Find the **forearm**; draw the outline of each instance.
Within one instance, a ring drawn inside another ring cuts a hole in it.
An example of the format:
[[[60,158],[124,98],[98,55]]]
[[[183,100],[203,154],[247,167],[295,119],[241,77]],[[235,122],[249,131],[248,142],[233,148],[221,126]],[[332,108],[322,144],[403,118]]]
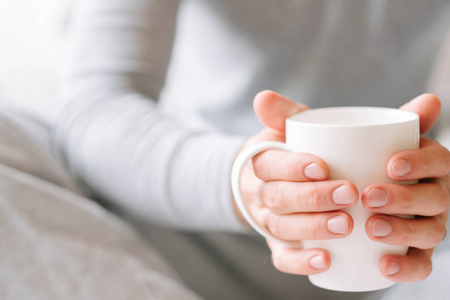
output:
[[[123,208],[150,220],[167,225],[193,229],[224,229],[233,230],[240,227],[233,210],[229,186],[229,175],[233,159],[242,142],[240,138],[211,133],[191,132],[173,120],[160,114],[156,108],[147,99],[128,95],[105,101],[99,101],[84,110],[74,114],[72,110],[62,114],[58,124],[57,139],[71,167],[82,180],[98,194]]]
[[[235,216],[231,199],[229,179],[231,164],[242,142],[242,138],[223,135],[219,133],[191,131],[177,120],[161,113],[156,102],[163,85],[171,50],[176,23],[177,1],[116,1],[98,0],[85,2],[70,38],[70,49],[67,60],[64,100],[55,124],[55,143],[76,175],[95,193],[125,210],[150,220],[168,225],[192,229],[215,229],[236,230],[242,226]]]

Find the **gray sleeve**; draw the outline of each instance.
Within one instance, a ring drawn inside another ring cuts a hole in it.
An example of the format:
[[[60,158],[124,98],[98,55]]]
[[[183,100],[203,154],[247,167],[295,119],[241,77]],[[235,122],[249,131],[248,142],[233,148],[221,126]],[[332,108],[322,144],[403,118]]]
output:
[[[450,98],[441,98],[443,103],[442,104],[442,108],[440,118],[436,126],[437,136],[437,140],[444,146],[448,149],[450,150],[450,102],[449,104]]]
[[[177,13],[179,4],[177,0],[90,0],[82,3],[71,27],[67,45],[67,57],[64,68],[63,100],[55,121],[55,144],[65,157],[72,171],[95,193],[124,210],[160,224],[192,230],[218,230],[241,231],[244,227],[237,218],[233,210],[229,179],[232,161],[243,142],[241,137],[229,136],[214,132],[194,132],[187,129],[177,120],[161,113],[156,102],[163,87],[175,33]]]
[[[441,99],[442,104],[440,117],[433,131],[436,138],[441,144],[450,149],[450,30],[449,30],[442,44],[435,61],[433,71],[430,77],[429,89]]]

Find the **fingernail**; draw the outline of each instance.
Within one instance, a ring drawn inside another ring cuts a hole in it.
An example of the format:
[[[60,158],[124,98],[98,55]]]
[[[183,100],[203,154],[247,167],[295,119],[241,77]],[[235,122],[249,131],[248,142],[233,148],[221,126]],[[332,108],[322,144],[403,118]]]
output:
[[[332,195],[333,200],[336,204],[343,205],[347,205],[352,204],[355,200],[356,196],[353,190],[349,187],[345,185],[343,185],[334,190],[333,194]]]
[[[306,176],[307,177],[311,179],[324,179],[325,175],[325,173],[323,169],[318,165],[316,163],[312,163],[306,167],[304,171]]]
[[[387,193],[382,189],[376,188],[372,188],[367,195],[367,204],[371,207],[377,208],[379,207],[383,207],[387,202]]]
[[[320,270],[323,269],[325,269],[325,263],[322,257],[320,256],[315,256],[310,259],[310,264],[312,268]]]
[[[329,230],[334,233],[339,234],[346,234],[348,230],[348,222],[346,218],[342,216],[336,216],[328,220],[327,225]]]
[[[400,265],[395,261],[391,261],[388,267],[387,271],[387,275],[392,275],[397,274],[400,270]]]
[[[384,237],[390,234],[392,230],[392,228],[389,222],[383,219],[377,219],[373,222],[372,227],[372,232],[373,236],[378,237]]]
[[[397,159],[394,163],[392,167],[392,170],[394,175],[399,177],[407,175],[410,171],[411,169],[410,164],[407,160],[403,159]]]

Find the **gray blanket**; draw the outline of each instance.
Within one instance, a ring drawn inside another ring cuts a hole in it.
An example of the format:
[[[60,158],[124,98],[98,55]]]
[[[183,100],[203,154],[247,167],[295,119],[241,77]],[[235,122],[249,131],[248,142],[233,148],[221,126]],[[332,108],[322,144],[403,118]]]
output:
[[[26,116],[11,113],[0,115],[0,299],[17,300],[109,299],[200,299],[181,283],[179,278],[158,253],[126,225],[92,201],[81,196],[83,192],[70,177],[61,164],[45,145],[48,135],[45,125]]]

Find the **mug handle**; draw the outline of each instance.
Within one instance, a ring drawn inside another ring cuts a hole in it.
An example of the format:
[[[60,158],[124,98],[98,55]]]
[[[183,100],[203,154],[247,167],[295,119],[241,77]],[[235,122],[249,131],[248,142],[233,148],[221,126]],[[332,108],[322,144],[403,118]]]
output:
[[[294,152],[287,144],[273,141],[263,142],[250,146],[240,153],[234,162],[231,175],[231,185],[235,201],[239,209],[246,220],[255,230],[265,238],[273,240],[282,245],[293,248],[302,248],[302,245],[300,241],[290,241],[279,239],[273,235],[265,228],[259,225],[253,218],[247,209],[241,195],[241,188],[240,179],[242,171],[246,163],[254,156],[264,151],[273,149],[291,152]]]

